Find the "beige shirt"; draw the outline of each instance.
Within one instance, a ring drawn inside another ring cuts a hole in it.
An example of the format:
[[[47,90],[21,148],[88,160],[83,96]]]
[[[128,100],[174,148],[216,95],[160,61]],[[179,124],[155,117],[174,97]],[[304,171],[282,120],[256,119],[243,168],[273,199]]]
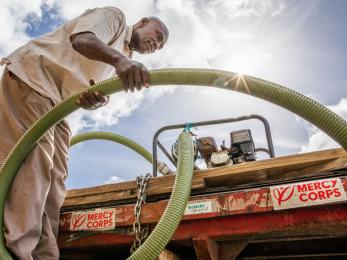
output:
[[[40,94],[49,98],[56,104],[65,98],[83,89],[83,87],[89,86],[89,80],[93,79],[97,82],[104,80],[114,75],[114,67],[110,65],[97,61],[90,60],[81,55],[73,49],[70,40],[71,35],[83,32],[93,32],[99,39],[124,55],[131,58],[131,52],[128,46],[132,33],[132,26],[128,27],[125,22],[125,16],[117,7],[104,7],[88,10],[80,16],[66,23],[61,27],[52,32],[31,41],[16,50],[0,62],[3,64],[7,64],[7,68]]]

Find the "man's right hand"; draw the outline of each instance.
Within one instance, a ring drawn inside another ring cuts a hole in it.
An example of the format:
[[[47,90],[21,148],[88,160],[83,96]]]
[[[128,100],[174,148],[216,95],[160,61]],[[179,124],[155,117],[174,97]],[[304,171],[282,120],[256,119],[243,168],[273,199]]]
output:
[[[116,70],[117,75],[119,76],[122,81],[124,85],[124,89],[127,93],[129,91],[134,92],[136,87],[137,90],[141,90],[144,85],[147,89],[149,86],[149,73],[146,67],[142,64],[138,62],[130,60],[125,57],[121,57],[116,63],[114,66]]]

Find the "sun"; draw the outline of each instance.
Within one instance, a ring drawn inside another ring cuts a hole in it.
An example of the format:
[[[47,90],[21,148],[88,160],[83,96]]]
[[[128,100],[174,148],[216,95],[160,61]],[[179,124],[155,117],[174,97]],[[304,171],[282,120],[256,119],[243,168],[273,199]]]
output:
[[[223,69],[231,71],[237,73],[241,75],[250,75],[259,74],[267,66],[272,62],[273,62],[271,53],[265,51],[255,46],[251,48],[238,48],[235,51],[226,53],[221,57],[219,58],[218,62],[218,66],[223,68]]]

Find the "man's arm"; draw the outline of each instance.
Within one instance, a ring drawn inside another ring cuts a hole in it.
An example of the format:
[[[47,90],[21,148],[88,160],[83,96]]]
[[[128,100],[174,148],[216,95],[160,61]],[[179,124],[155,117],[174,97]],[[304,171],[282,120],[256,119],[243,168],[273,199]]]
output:
[[[117,75],[121,78],[122,82],[123,82],[125,91],[129,91],[134,92],[135,88],[139,90],[141,89],[143,85],[148,88],[149,84],[149,74],[145,66],[138,62],[130,60],[119,52],[104,43],[96,37],[94,33],[88,32],[75,35],[71,40],[72,45],[73,49],[89,59],[100,61],[111,65],[115,67]]]
[[[114,66],[117,74],[121,79],[124,85],[124,88],[127,93],[130,88],[131,93],[136,89],[141,91],[142,86],[149,87],[149,74],[146,68],[143,64],[130,60],[119,52],[105,44],[100,40],[92,32],[86,32],[80,34],[74,35],[71,39],[73,49],[89,59],[103,62]],[[80,106],[86,109],[96,109],[108,103],[108,99],[104,97],[101,93],[94,93],[86,91],[85,90],[77,101]],[[95,84],[94,81],[91,85]]]

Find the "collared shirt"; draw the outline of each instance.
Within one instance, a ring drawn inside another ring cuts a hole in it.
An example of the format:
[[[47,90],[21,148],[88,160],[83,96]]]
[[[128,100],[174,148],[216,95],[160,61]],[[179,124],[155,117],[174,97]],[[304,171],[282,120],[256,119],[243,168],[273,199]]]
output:
[[[32,40],[12,53],[1,61],[2,64],[7,64],[7,68],[23,81],[42,95],[51,99],[55,105],[63,99],[77,92],[81,91],[84,87],[89,86],[89,80],[93,79],[97,82],[107,79],[115,74],[114,67],[105,63],[88,59],[77,52],[73,48],[69,37],[84,32],[92,32],[103,42],[131,59],[132,53],[128,45],[131,39],[132,33],[132,26],[128,27],[125,22],[125,16],[117,7],[104,7],[88,10],[78,17],[69,21],[59,28],[52,32]]]
[[[133,26],[129,26],[126,36],[125,41],[124,49],[124,53],[127,53],[127,57],[132,60],[133,52],[129,47],[129,46],[131,39],[133,30]]]

